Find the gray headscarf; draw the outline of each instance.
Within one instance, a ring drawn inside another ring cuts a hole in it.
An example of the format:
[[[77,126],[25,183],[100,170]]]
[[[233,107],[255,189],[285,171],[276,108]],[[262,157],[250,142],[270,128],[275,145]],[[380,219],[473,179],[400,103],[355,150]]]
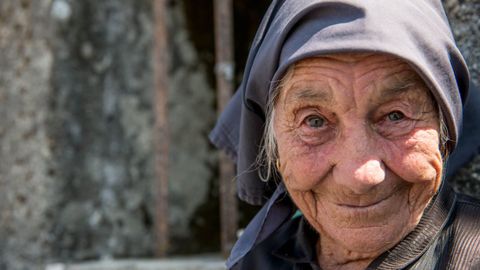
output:
[[[255,163],[258,156],[263,134],[267,102],[274,82],[280,79],[288,67],[299,60],[314,56],[345,52],[368,52],[389,54],[403,59],[419,74],[432,92],[444,116],[451,141],[448,146],[451,150],[455,147],[462,121],[462,105],[467,97],[469,76],[464,60],[455,44],[446,16],[439,0],[342,0],[338,1],[312,0],[280,0],[272,2],[260,26],[249,54],[242,84],[210,135],[211,140],[216,146],[224,149],[237,163],[237,184],[239,198],[251,204],[264,204],[276,188],[272,181],[261,181],[259,175],[261,169]]]

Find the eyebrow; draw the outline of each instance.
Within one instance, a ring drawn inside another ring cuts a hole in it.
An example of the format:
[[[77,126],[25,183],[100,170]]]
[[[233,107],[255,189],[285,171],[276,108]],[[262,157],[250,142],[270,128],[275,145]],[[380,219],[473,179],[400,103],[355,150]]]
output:
[[[331,93],[330,89],[314,90],[310,88],[303,88],[303,89],[299,87],[297,88],[293,87],[285,100],[286,101],[288,100],[296,102],[308,100],[309,101],[324,102],[328,103],[332,101],[333,99],[332,93]]]
[[[292,86],[286,96],[285,102],[296,102],[309,101],[327,103],[334,103],[334,99],[332,94],[332,90],[328,87],[323,87],[319,90],[315,90],[310,87],[300,86]],[[422,80],[414,76],[406,76],[406,77],[394,82],[390,83],[382,87],[382,91],[379,92],[379,97],[377,98],[377,102],[382,103],[386,101],[390,100],[403,94],[413,90],[418,86],[422,86]]]
[[[385,86],[381,92],[381,95],[379,99],[381,101],[389,100],[390,99],[412,90],[416,86],[422,85],[421,80],[417,78],[413,77],[415,78],[407,78],[389,85]]]

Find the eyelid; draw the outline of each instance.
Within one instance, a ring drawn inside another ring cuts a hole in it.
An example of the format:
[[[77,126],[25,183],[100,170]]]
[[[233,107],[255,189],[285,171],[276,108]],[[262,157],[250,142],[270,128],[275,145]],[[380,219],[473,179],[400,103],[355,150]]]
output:
[[[393,110],[384,111],[376,115],[374,119],[372,119],[374,123],[378,123],[386,121],[388,121],[393,122],[388,118],[390,114],[394,112],[398,112],[402,114],[403,116],[403,118],[397,121],[393,121],[395,122],[399,122],[403,120],[405,120],[412,119],[412,118],[409,114],[404,112],[403,110],[397,109],[391,109]]]
[[[301,122],[305,120],[307,116],[308,117],[312,115],[317,115],[321,117],[326,121],[328,122],[330,120],[331,116],[328,115],[328,112],[326,112],[320,108],[316,106],[310,106],[306,105],[308,106],[303,106],[295,109],[294,111],[295,121],[297,122]]]
[[[393,139],[394,138],[400,137],[404,135],[409,133],[418,121],[412,114],[405,113],[405,110],[395,107],[382,112],[376,120],[374,124],[376,131],[384,137]],[[393,121],[388,118],[391,113],[398,112],[403,114],[402,118],[398,120],[393,120]]]
[[[410,105],[407,104],[407,105],[402,102],[393,102],[393,105],[392,103],[383,105],[378,108],[373,115],[374,117],[375,122],[384,119],[391,113],[397,111],[401,113],[407,118],[414,118],[414,113]]]

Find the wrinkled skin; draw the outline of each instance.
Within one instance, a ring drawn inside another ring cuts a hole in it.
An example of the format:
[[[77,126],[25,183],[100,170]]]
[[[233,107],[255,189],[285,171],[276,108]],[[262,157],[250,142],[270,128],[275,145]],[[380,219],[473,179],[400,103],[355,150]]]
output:
[[[365,269],[370,262],[404,238],[418,223],[427,205],[438,189],[442,173],[442,158],[439,148],[439,127],[438,114],[432,98],[423,82],[407,64],[392,56],[375,54],[349,54],[312,58],[301,61],[286,75],[274,108],[274,130],[278,148],[279,170],[290,196],[309,222],[318,232],[320,236],[317,246],[318,260],[323,269]]]

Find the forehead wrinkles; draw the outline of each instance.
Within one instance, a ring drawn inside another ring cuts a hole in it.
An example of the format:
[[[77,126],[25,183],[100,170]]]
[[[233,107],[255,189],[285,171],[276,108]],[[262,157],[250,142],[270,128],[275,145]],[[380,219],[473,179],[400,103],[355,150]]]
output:
[[[369,75],[374,76],[380,79],[381,78],[404,70],[408,70],[413,71],[407,63],[395,58],[391,57],[386,59],[380,59],[376,61],[367,61],[367,58],[363,61],[356,62],[354,67],[355,77],[359,80],[363,79],[370,80]]]
[[[380,101],[404,95],[412,90],[417,89],[417,95],[420,89],[423,93],[428,91],[422,79],[411,69],[409,65],[399,61],[389,63],[397,63],[397,65],[382,65],[372,68],[369,72],[365,72],[360,76],[355,78],[356,81],[353,87],[357,87],[356,96],[359,96],[370,89],[375,89],[370,100]]]
[[[404,89],[408,89],[414,86],[419,86],[423,85],[423,81],[411,67],[404,61],[398,58],[388,55],[368,55],[368,56],[354,60],[350,57],[346,57],[346,61],[353,65],[351,72],[352,80],[351,88],[353,91],[353,96],[355,104],[365,94],[372,89],[373,92],[369,99],[364,99],[365,101],[370,102],[385,98],[383,95],[387,95],[393,97],[403,92]],[[341,61],[343,61],[342,57],[337,57]]]
[[[381,95],[383,91],[392,88],[402,88],[413,82],[423,82],[408,64],[402,60],[389,55],[375,54],[353,54],[341,55],[339,54],[305,59],[298,62],[290,69],[281,88],[280,98],[287,102],[293,98],[299,100],[306,100],[314,98],[325,102],[332,101],[335,95],[331,92],[339,88],[352,90],[344,93],[354,98],[353,102],[356,103],[356,99],[372,88],[379,90],[371,97]]]
[[[292,84],[305,79],[304,77],[316,78],[314,76],[322,76],[325,78],[330,79],[343,84],[348,83],[352,84],[356,81],[362,81],[362,79],[371,82],[376,82],[383,77],[404,70],[411,70],[408,64],[401,60],[392,56],[379,54],[340,54],[336,55],[330,55],[305,59],[300,61],[293,66],[293,71],[287,80]],[[340,82],[337,78],[341,78],[344,82]],[[351,80],[346,79],[351,77]]]
[[[314,58],[300,61],[293,66],[291,72],[286,79],[285,83],[283,85],[281,95],[285,103],[286,101],[292,99],[300,100],[313,99],[322,100],[326,102],[332,102],[333,98],[331,91],[333,90],[331,86],[335,86],[346,87],[346,83],[339,79],[339,77],[344,77],[348,74],[339,64],[324,58]]]
[[[370,74],[373,74],[381,78],[381,75],[392,73],[405,69],[411,70],[410,66],[402,60],[396,57],[385,54],[353,53],[347,53],[343,54],[336,54],[310,58],[302,60],[294,66],[298,68],[314,68],[312,67],[324,68],[336,73],[335,75],[341,76],[341,74],[347,74],[354,75],[353,77],[357,79],[361,79]]]

